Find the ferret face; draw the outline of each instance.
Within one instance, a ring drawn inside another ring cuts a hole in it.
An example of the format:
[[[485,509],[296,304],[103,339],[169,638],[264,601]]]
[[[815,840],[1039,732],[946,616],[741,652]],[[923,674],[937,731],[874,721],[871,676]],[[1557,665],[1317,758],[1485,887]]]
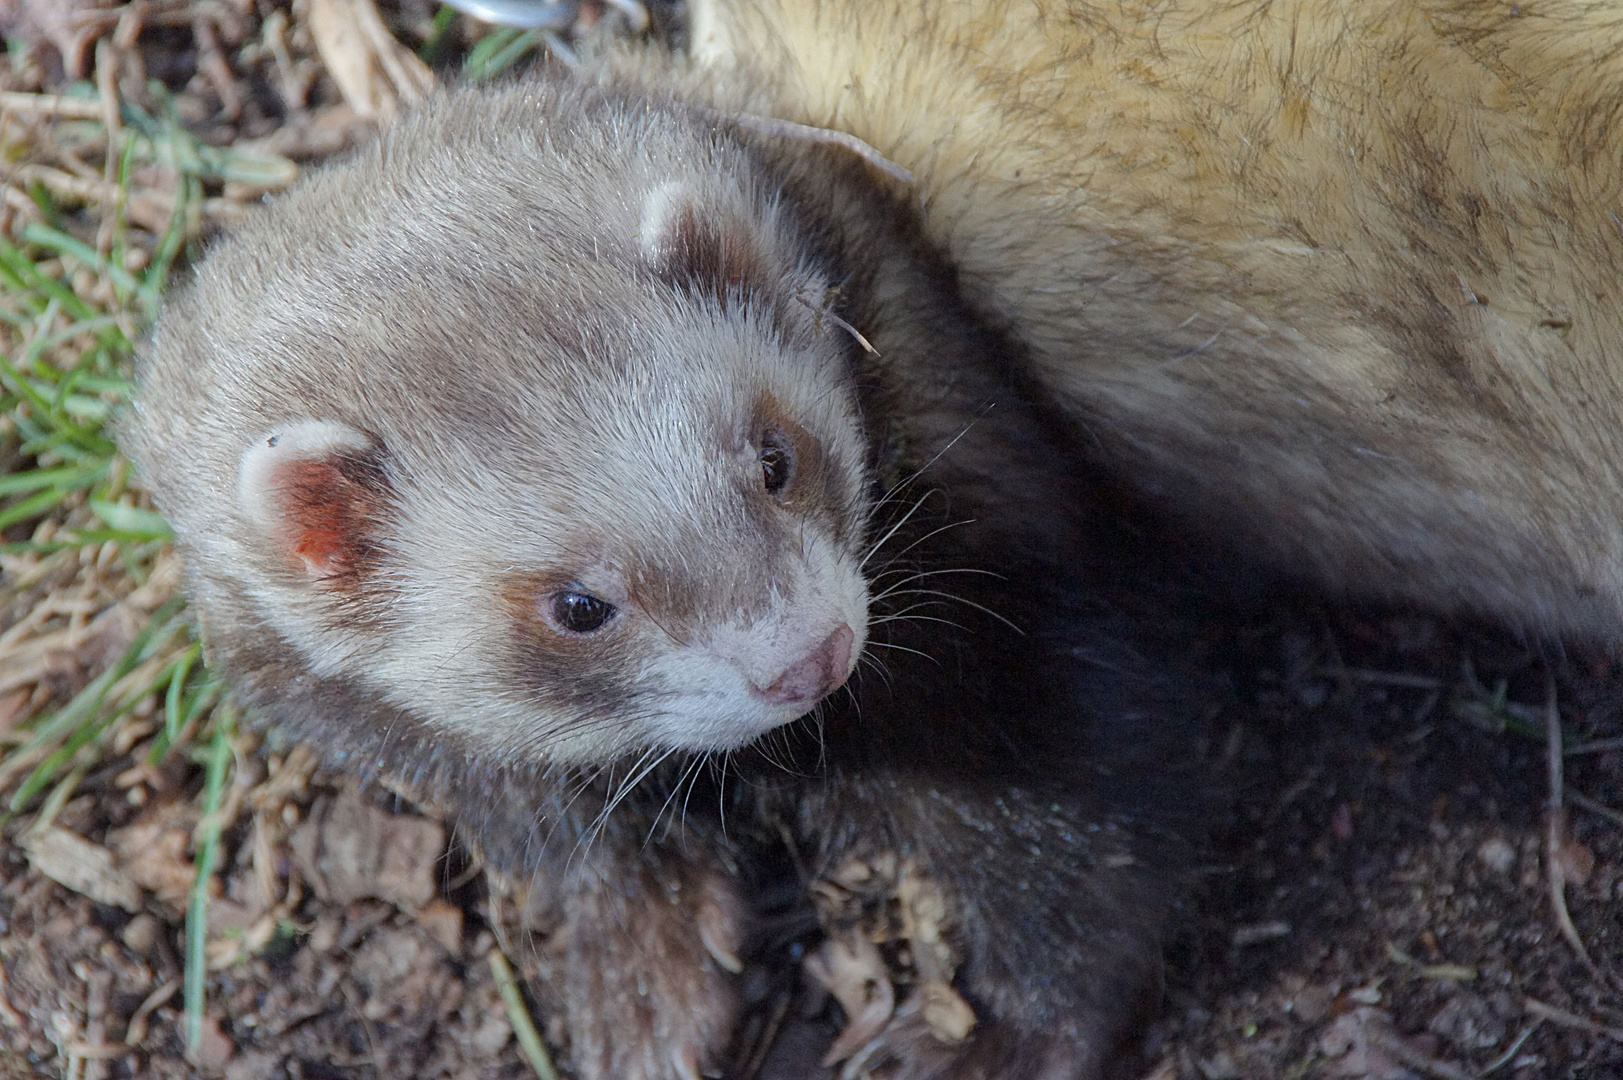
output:
[[[454,97],[399,127],[379,148],[317,177],[212,256],[160,324],[140,374],[143,387],[127,441],[177,530],[214,649],[230,653],[232,633],[270,628],[314,676],[362,687],[424,723],[465,737],[491,753],[570,763],[602,761],[645,748],[731,749],[805,713],[846,681],[866,640],[866,452],[850,380],[850,338],[823,312],[829,287],[771,199],[752,189],[747,159],[646,109],[579,132],[534,129],[557,89],[527,86],[498,97]]]

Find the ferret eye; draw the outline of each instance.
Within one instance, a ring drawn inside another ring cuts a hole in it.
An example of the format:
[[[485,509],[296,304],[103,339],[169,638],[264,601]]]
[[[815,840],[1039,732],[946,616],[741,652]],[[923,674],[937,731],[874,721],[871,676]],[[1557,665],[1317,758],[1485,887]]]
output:
[[[581,634],[588,634],[596,631],[606,624],[617,610],[612,604],[584,591],[570,590],[556,594],[552,600],[552,614],[558,625],[568,631]]]
[[[762,436],[759,455],[765,489],[771,495],[780,494],[788,485],[794,473],[795,461],[792,443],[782,431],[772,427]]]

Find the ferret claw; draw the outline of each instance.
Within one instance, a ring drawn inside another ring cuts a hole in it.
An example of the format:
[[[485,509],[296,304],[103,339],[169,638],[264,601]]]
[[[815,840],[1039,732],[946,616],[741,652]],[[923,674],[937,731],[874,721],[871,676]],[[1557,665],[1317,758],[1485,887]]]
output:
[[[697,1048],[690,1044],[675,1049],[672,1054],[671,1063],[680,1080],[702,1080],[699,1069]]]
[[[708,953],[722,969],[732,974],[740,974],[743,969],[743,962],[733,951],[717,940],[712,927],[702,922],[699,927],[701,941]]]

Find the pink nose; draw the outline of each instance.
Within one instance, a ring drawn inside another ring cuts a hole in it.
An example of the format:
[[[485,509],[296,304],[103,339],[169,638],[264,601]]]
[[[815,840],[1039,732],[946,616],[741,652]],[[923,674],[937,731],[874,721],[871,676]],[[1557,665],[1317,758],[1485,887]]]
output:
[[[818,645],[809,655],[790,666],[768,687],[752,691],[756,696],[772,704],[808,707],[842,685],[848,672],[855,635],[848,625],[842,624]]]

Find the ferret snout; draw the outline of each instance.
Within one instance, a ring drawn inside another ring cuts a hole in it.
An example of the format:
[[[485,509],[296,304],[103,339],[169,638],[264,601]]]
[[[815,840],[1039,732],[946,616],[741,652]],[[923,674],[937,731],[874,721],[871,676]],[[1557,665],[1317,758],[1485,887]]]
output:
[[[754,697],[775,705],[809,707],[844,683],[849,673],[855,636],[850,626],[843,623],[825,638],[810,654],[790,666],[769,686],[763,689],[752,687],[751,692]]]

